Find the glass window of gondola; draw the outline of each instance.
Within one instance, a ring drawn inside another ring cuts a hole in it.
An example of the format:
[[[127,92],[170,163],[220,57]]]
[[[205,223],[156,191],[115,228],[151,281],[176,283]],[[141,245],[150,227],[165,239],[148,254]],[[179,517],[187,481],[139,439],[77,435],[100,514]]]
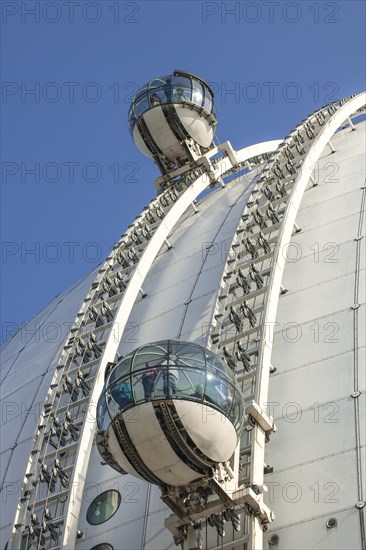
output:
[[[155,89],[156,88],[160,88],[165,85],[168,80],[170,80],[170,76],[161,76],[163,77],[159,77],[150,81],[148,85],[149,90]]]
[[[179,379],[177,385],[177,398],[186,396],[193,399],[202,401],[203,399],[206,379],[204,370],[191,369],[187,368],[180,368],[180,374]]]
[[[160,349],[157,347],[144,346],[144,347],[138,349],[134,356],[131,370],[135,371],[142,369],[146,369],[147,367],[146,363],[150,363],[152,367],[158,365],[166,355],[166,349]]]
[[[205,92],[204,103],[203,105],[206,110],[210,112],[212,111],[213,102],[212,95],[210,91],[206,86],[205,88]]]
[[[212,374],[208,373],[206,377],[205,395],[204,398],[207,402],[214,404],[220,408],[221,403],[222,399],[222,395],[220,394],[219,389],[221,382],[221,378],[217,377]]]
[[[222,399],[220,407],[223,410],[226,415],[230,416],[230,413],[232,409],[234,401],[234,389],[232,385],[224,381],[221,381],[221,384],[219,389],[222,395]]]
[[[145,85],[138,89],[137,93],[136,94],[134,100],[136,97],[136,96],[147,92],[149,89],[150,82],[147,82]]]
[[[107,378],[107,383],[106,385],[108,386],[114,383],[114,382],[130,372],[130,368],[132,359],[132,355],[129,355],[121,360],[117,365],[111,372],[108,379]]]
[[[147,94],[143,94],[136,98],[136,99],[134,103],[134,111],[137,118],[150,108],[150,104],[149,103]]]
[[[242,403],[242,398],[236,388],[234,391],[233,405],[229,414],[230,419],[234,425],[237,431],[239,431],[244,420],[243,410]]]
[[[161,103],[171,103],[171,76],[165,76],[152,80],[149,84],[149,88],[150,98],[158,97]]]
[[[110,401],[107,393],[107,403],[111,417],[114,417],[117,409],[115,408],[114,403],[116,403],[121,411],[133,404],[133,400],[131,383],[130,376],[126,377],[118,380],[113,385],[109,387],[109,391],[112,398]]]
[[[179,341],[172,340],[153,343],[142,346],[122,359],[106,377],[106,385],[98,403],[98,426],[102,429],[107,429],[109,424],[121,411],[125,411],[136,404],[144,403],[148,399],[181,399],[198,401],[217,408],[232,421],[237,431],[240,431],[243,415],[241,394],[233,373],[227,365],[212,352],[198,345]],[[153,376],[153,384],[145,378]]]
[[[232,380],[233,375],[229,367],[215,355],[209,352],[206,352],[207,366],[207,372],[219,377],[223,376],[225,379]]]
[[[202,106],[203,104],[204,93],[202,84],[198,81],[193,80],[193,85],[192,102],[193,102],[198,105]]]
[[[132,377],[133,394],[135,402],[138,403],[144,402],[146,399],[144,388],[142,381],[142,373],[139,373]]]
[[[104,421],[106,424],[108,421],[108,415],[111,420],[113,420],[116,416],[119,412],[120,412],[121,408],[119,404],[112,396],[110,389],[108,388],[105,392],[105,400],[107,412]]]
[[[168,351],[166,343],[162,342],[158,342],[152,346],[148,345],[142,347],[138,349],[134,355],[132,369],[133,371],[146,368],[146,363],[149,362],[151,367],[156,367],[160,365],[167,357]]]
[[[97,418],[98,428],[101,429],[105,430],[109,427],[110,419],[107,413],[107,407],[105,398],[105,394],[104,390],[99,399],[97,407]]]
[[[192,95],[192,88],[191,81],[189,78],[181,76],[173,76],[172,79],[172,101],[175,102],[191,101]]]
[[[169,359],[171,364],[183,366],[192,367],[205,370],[205,359],[202,348],[188,343],[183,343],[171,341],[170,346],[170,354]]]
[[[163,88],[158,88],[149,91],[149,99],[151,107],[155,107],[168,102],[167,95]],[[169,92],[168,95],[169,97]]]

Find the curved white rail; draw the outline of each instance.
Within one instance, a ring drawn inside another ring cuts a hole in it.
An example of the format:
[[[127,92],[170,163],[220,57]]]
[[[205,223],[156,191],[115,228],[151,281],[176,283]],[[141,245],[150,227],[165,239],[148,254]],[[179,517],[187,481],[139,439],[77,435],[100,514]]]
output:
[[[268,288],[265,306],[265,312],[262,324],[258,364],[258,374],[256,379],[255,400],[261,409],[265,409],[265,404],[267,400],[272,349],[271,331],[273,326],[271,322],[275,321],[283,274],[286,262],[285,247],[289,242],[304,192],[315,166],[328,142],[339,127],[356,111],[365,105],[366,99],[366,91],[351,99],[342,106],[338,110],[324,126],[315,139],[303,163],[298,177],[295,182],[290,200],[288,204],[278,238],[276,251],[273,260],[272,272]],[[265,432],[256,424],[253,435],[251,483],[263,485],[264,479],[263,469],[265,446]],[[263,530],[258,518],[254,517],[251,532],[251,550],[260,550],[263,546]]]

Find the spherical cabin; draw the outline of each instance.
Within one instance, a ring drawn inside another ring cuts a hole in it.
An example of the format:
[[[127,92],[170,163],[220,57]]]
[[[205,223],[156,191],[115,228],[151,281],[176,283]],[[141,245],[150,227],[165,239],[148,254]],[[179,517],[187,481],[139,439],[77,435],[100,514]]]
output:
[[[212,91],[208,84],[198,77],[182,71],[174,71],[174,75],[162,76],[151,80],[138,91],[132,102],[129,112],[129,128],[136,145],[143,154],[150,158],[154,159],[162,170],[171,163],[175,165],[182,165],[191,160],[192,146],[196,149],[197,157],[211,146],[215,132],[217,120]]]
[[[233,372],[213,353],[200,345],[172,340],[165,340],[141,346],[127,356],[123,358],[106,373],[105,385],[98,403],[98,448],[105,461],[120,472],[132,474],[159,485],[181,486],[211,474],[215,464],[229,460],[236,448],[243,426],[243,397]]]

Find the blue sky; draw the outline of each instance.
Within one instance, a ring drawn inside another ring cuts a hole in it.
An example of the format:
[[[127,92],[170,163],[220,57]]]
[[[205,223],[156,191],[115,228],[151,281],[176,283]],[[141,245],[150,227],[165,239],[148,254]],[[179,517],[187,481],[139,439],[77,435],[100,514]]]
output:
[[[131,140],[126,120],[131,98],[140,86],[155,76],[168,74],[175,69],[182,69],[199,75],[212,85],[219,117],[218,136],[221,141],[230,140],[235,149],[260,141],[281,138],[309,113],[323,104],[365,89],[365,3],[361,1],[309,1],[175,2],[72,1],[2,1],[2,50],[1,231],[1,314],[3,339],[12,322],[14,328],[27,321],[57,294],[82,277],[102,261],[114,243],[155,194],[152,182],[159,174],[154,164],[141,155]]]

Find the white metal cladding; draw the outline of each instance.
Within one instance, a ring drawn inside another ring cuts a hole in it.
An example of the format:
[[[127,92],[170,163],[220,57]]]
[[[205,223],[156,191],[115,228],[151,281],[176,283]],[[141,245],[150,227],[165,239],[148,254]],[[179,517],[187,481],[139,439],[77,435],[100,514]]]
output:
[[[181,122],[189,135],[200,145],[204,147],[208,147],[211,145],[214,135],[214,129],[212,123],[205,117],[196,115],[198,114],[178,104],[177,103],[174,107]]]
[[[333,136],[332,143],[336,153],[326,152],[317,165],[317,185],[305,193],[296,219],[303,231],[292,238],[291,249],[298,252],[287,263],[284,275],[284,285],[290,290],[279,303],[272,361],[278,368],[271,381],[268,400],[272,405],[278,430],[266,448],[266,460],[275,470],[265,478],[271,492],[266,495],[276,513],[276,520],[265,539],[265,549],[273,532],[280,537],[279,547],[292,550],[300,539],[315,548],[362,548],[365,542],[362,538],[362,511],[355,508],[366,488],[358,487],[359,469],[365,482],[364,460],[358,460],[358,446],[365,447],[365,374],[363,360],[365,353],[365,214],[364,209],[365,179],[365,121],[355,125],[355,132],[349,126]],[[359,272],[359,325],[355,324],[354,304],[357,268]],[[337,528],[327,529],[326,522],[331,516],[338,520]],[[359,420],[360,442],[357,441],[356,424]],[[351,397],[356,390],[362,392],[359,397]],[[358,268],[356,249],[360,246]],[[359,356],[359,373],[355,360]],[[357,401],[360,409],[359,414],[355,407]]]
[[[188,216],[179,223],[168,239],[173,248],[161,252],[151,268],[144,282],[144,289],[148,296],[134,305],[119,351],[123,355],[145,342],[161,339],[162,335],[166,338],[178,338],[203,344],[207,341],[207,330],[211,319],[218,286],[232,237],[245,204],[248,199],[254,176],[249,173],[226,187],[215,191],[197,204],[198,212],[190,210]],[[212,244],[211,250],[206,249]]]
[[[258,500],[261,501],[263,478],[265,438],[274,426],[270,417],[266,416],[267,394],[272,342],[271,336],[272,326],[275,321],[279,294],[287,291],[281,284],[285,260],[283,250],[294,228],[298,231],[295,218],[303,193],[315,164],[326,144],[333,150],[333,146],[328,140],[345,121],[354,127],[348,116],[359,114],[365,104],[365,94],[361,94],[352,99],[343,100],[337,105],[316,112],[298,126],[284,141],[262,181],[262,189],[244,217],[244,223],[239,224],[232,246],[235,250],[237,266],[226,267],[222,285],[223,291],[217,305],[217,314],[213,317],[219,320],[211,339],[214,347],[235,343],[242,338],[242,346],[258,356],[257,364],[252,365],[252,373],[239,378],[249,390],[246,399],[255,399],[259,406],[248,403],[248,414],[256,413],[253,434],[246,446],[242,448],[243,457],[249,457],[250,461],[245,461],[244,467],[248,472],[248,480],[254,487],[259,488]],[[255,292],[244,289],[241,298],[237,298],[235,289],[240,285],[233,278],[240,266],[248,276],[248,267],[253,265],[253,260],[262,271],[261,278]],[[262,548],[262,517],[257,515],[252,519],[251,540],[251,548]],[[266,210],[266,217],[262,217],[268,204],[276,205],[277,212],[275,220]],[[250,300],[251,306],[245,305],[244,314],[238,315],[243,300]],[[237,335],[229,336],[227,328],[234,325]],[[249,239],[239,235],[244,231],[249,232]],[[265,302],[256,303],[256,299],[265,296]],[[245,384],[245,380],[255,380],[255,385]],[[226,318],[225,311],[230,307],[231,314]],[[236,312],[231,307],[236,305],[240,305]],[[268,226],[267,215],[273,225]],[[272,237],[278,226],[278,235]],[[252,257],[246,261],[249,251]],[[303,154],[305,160],[298,160]],[[240,482],[245,483],[245,475]],[[301,135],[301,131],[306,134],[305,138]],[[282,219],[282,224],[276,224]],[[240,361],[244,364],[242,355]],[[360,455],[360,445],[357,454]],[[261,334],[259,339],[259,327]]]
[[[52,300],[42,311],[23,326],[1,347],[1,415],[0,430],[1,452],[0,456],[1,474],[1,502],[0,506],[1,528],[1,541],[7,542],[24,474],[25,458],[29,452],[34,431],[58,358],[61,348],[80,305],[96,275],[94,271],[85,278]]]
[[[151,403],[146,403],[128,411],[122,415],[125,422],[126,430],[133,445],[137,449],[139,457],[149,470],[166,484],[174,486],[182,486],[191,482],[201,476],[196,471],[184,464],[169,443],[156,417]],[[175,407],[185,429],[199,451],[212,460],[218,462],[223,462],[230,459],[237,446],[237,435],[234,427],[228,419],[219,412],[206,405],[184,401],[176,400]],[[130,467],[126,466],[126,471],[130,473]]]
[[[160,151],[165,154],[171,159],[176,158],[183,154],[184,150],[171,129],[168,122],[165,117],[162,107],[157,107],[147,111],[142,116],[142,117],[151,136]]]
[[[139,117],[143,120],[150,135],[159,150],[171,160],[173,160],[186,155],[186,151],[178,139],[174,134],[164,113],[164,106],[158,106],[148,110]],[[212,143],[214,135],[214,129],[211,122],[205,117],[200,115],[197,111],[189,108],[178,105],[172,105],[180,122],[189,136],[196,142],[203,147],[209,147]],[[133,131],[133,138],[136,144],[142,153],[149,158],[154,157],[148,149],[142,136],[137,123]],[[265,152],[269,151],[266,148]],[[258,152],[253,154],[259,154]]]
[[[177,401],[175,406],[181,420],[188,434],[197,447],[204,453],[204,455],[217,462],[224,462],[230,459],[234,452],[237,446],[237,435],[234,427],[228,419],[218,411],[212,410],[209,406],[198,403],[190,404],[189,402]]]
[[[301,168],[300,174],[296,182],[286,214],[279,240],[275,259],[276,265],[271,278],[266,300],[266,314],[262,326],[261,344],[258,361],[260,372],[256,379],[255,400],[261,407],[265,407],[268,399],[268,387],[272,348],[272,340],[269,335],[270,324],[275,322],[278,302],[280,293],[283,272],[285,267],[286,256],[284,251],[289,243],[302,197],[311,175],[323,151],[338,128],[353,114],[365,105],[366,94],[362,93],[340,107],[316,138]],[[265,445],[265,433],[256,426],[255,430],[252,460],[253,462],[252,479],[259,483],[263,483],[263,469]],[[252,529],[252,542],[253,548],[260,548],[262,544],[262,531],[257,524],[257,520],[253,520],[255,524]]]

